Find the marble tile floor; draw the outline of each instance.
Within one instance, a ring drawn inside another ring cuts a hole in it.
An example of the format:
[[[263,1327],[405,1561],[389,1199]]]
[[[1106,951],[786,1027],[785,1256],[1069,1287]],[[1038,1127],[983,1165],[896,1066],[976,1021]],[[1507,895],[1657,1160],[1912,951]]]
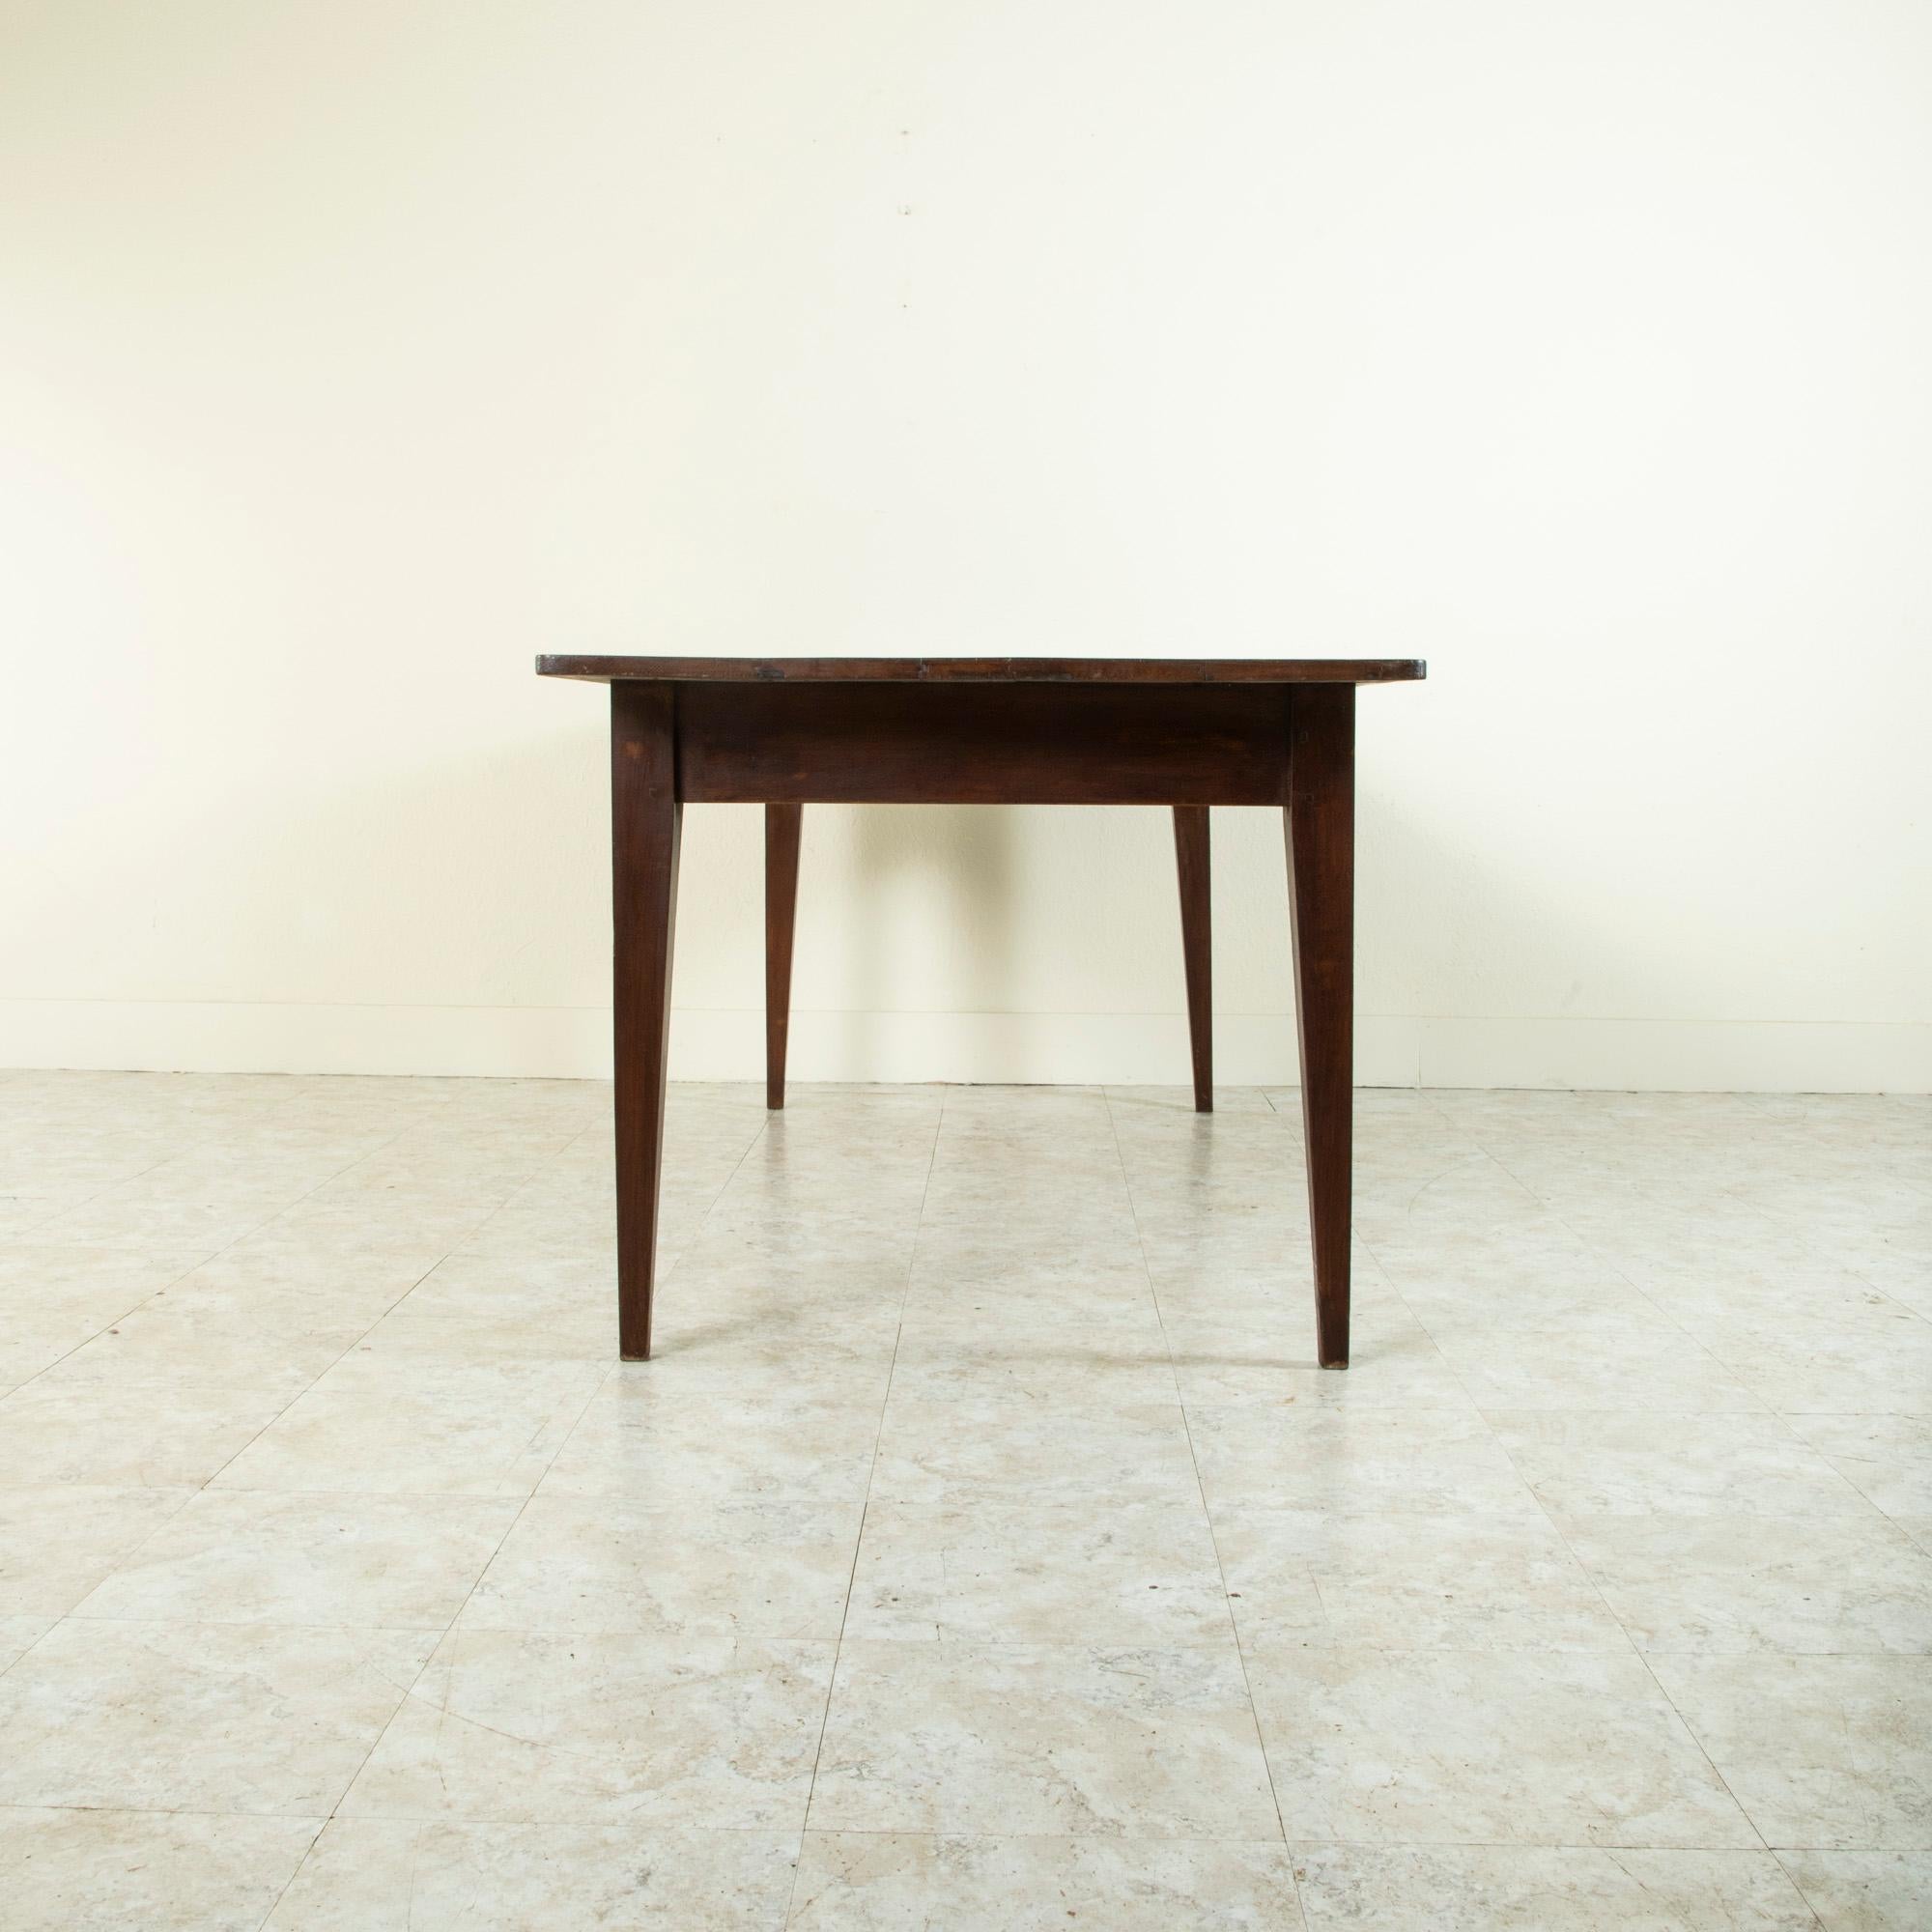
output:
[[[657,1360],[615,1363],[608,1089],[590,1082],[0,1073],[0,1921],[32,1927],[329,1932],[540,1927],[1308,1932],[1896,1932],[1932,1925],[1932,1099],[1909,1097],[1366,1092],[1359,1095],[1355,1345],[1346,1376],[1315,1370],[1296,1096],[1229,1089],[1205,1120],[1170,1089],[797,1088],[782,1117],[751,1086],[672,1090]]]

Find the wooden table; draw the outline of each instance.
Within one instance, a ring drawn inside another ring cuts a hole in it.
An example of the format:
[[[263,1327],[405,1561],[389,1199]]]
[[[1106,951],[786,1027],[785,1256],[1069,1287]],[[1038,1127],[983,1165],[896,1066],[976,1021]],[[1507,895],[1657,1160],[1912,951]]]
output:
[[[541,656],[538,673],[611,685],[619,1351],[626,1360],[649,1358],[681,812],[685,803],[763,803],[766,812],[767,1106],[782,1107],[801,812],[805,803],[1163,805],[1173,809],[1196,1109],[1212,1109],[1208,808],[1278,805],[1285,815],[1320,1364],[1345,1369],[1349,1354],[1351,1147],[1354,687],[1422,678],[1425,666],[1410,660],[738,659]]]

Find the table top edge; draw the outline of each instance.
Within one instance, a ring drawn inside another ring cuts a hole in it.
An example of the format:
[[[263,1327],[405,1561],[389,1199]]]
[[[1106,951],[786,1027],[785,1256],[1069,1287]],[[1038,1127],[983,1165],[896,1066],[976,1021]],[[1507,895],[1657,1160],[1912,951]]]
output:
[[[1425,661],[1406,659],[1343,659],[1223,660],[1087,658],[894,658],[888,659],[659,657],[546,654],[536,657],[537,675],[595,682],[638,681],[671,683],[821,683],[907,682],[915,683],[1190,684],[1378,683],[1421,680],[1428,674]]]

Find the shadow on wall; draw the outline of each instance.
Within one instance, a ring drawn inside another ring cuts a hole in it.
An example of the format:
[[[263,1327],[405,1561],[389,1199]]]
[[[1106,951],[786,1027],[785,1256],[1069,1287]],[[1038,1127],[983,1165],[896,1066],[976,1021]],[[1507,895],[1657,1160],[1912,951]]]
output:
[[[859,895],[845,916],[852,929],[848,1052],[851,1064],[867,1067],[892,1065],[891,1014],[911,1005],[913,990],[892,969],[898,948],[889,924],[908,884],[923,889],[919,895],[944,898],[947,929],[963,942],[970,939],[975,1004],[981,1009],[1006,1010],[1014,967],[1014,812],[1005,807],[927,806],[852,808],[852,856]]]
[[[315,1065],[348,1065],[357,1011],[384,1010],[395,1029],[420,1028],[423,1067],[475,1065],[436,1043],[505,1030],[500,1069],[543,1062],[551,1038],[603,1042],[609,995],[609,739],[602,694],[535,691],[576,713],[569,724],[432,764],[384,763],[384,743],[355,746],[355,775],[300,766],[247,810],[150,825],[123,879],[98,878],[86,897],[142,905],[157,943],[156,974],[170,1001],[260,1005],[266,1057],[274,1004],[314,1007],[309,1025],[341,1029]],[[814,813],[808,812],[800,911],[802,978],[814,910],[839,926],[836,983],[810,1005],[836,1009],[842,1065],[861,1068],[903,1065],[925,986],[943,982],[947,1005],[1009,1017],[1020,1040],[1049,1042],[1090,982],[1102,1019],[1154,1015],[1161,1081],[1187,1079],[1184,994],[1171,838],[1165,811],[915,806],[850,810],[838,835],[837,885],[812,852]],[[1390,794],[1379,772],[1365,772],[1359,806],[1358,1003],[1362,1016],[1414,1029],[1413,1015],[1453,1012],[1478,983],[1494,986],[1500,1011],[1566,1013],[1584,974],[1620,982],[1632,1012],[1654,1011],[1666,983],[1614,910],[1586,931],[1531,880]],[[1296,1077],[1285,863],[1279,812],[1230,809],[1213,813],[1216,1003],[1224,1078],[1290,1083]],[[762,999],[761,812],[748,807],[696,809],[686,816],[678,1001],[744,1033],[747,1065],[757,1051]],[[1098,882],[1100,913],[1065,913],[1068,882]],[[1064,944],[1062,979],[1043,996],[1037,981],[1041,953]],[[111,974],[79,972],[117,999]],[[191,877],[180,862],[185,844],[198,853]]]

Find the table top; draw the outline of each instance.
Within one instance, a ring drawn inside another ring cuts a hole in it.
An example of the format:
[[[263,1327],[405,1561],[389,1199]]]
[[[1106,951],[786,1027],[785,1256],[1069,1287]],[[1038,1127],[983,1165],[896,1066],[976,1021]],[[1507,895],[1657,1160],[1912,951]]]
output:
[[[535,660],[538,674],[590,681],[769,683],[843,682],[1124,684],[1160,685],[1325,683],[1373,683],[1418,680],[1427,674],[1420,660],[1372,659],[915,658],[680,657],[543,655]]]

